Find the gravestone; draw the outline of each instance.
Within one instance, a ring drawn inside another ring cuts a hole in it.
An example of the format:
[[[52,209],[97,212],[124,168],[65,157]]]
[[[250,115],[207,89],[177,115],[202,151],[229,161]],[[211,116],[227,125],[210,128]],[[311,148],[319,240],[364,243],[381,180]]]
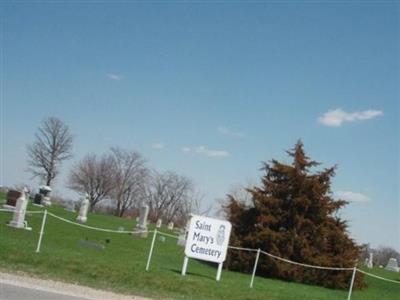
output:
[[[138,234],[139,236],[144,238],[147,237],[148,232],[147,231],[147,220],[149,209],[148,205],[142,204],[139,210],[139,220],[136,226],[136,231],[140,231]]]
[[[42,195],[43,194],[42,204],[46,206],[51,206],[50,192],[53,190],[48,186],[41,186],[39,191]]]
[[[121,226],[119,226],[117,230],[120,232],[126,231],[125,230],[125,228]]]
[[[365,258],[364,265],[364,266],[368,266],[369,259],[367,258]]]
[[[180,229],[179,235],[178,238],[177,245],[180,246],[185,247],[186,245],[187,238],[190,226],[190,219],[186,224],[184,228]]]
[[[85,240],[79,240],[78,242],[79,246],[93,249],[98,250],[100,251],[105,249],[105,245],[96,242]]]
[[[43,207],[42,203],[43,195],[39,193],[35,194],[33,201],[33,205]]]
[[[80,207],[79,214],[76,220],[80,223],[86,223],[87,219],[87,214],[89,207],[89,197],[87,193],[86,193],[84,198],[82,198]]]
[[[159,236],[159,241],[164,242],[166,241],[166,237],[164,236]]]
[[[180,246],[185,247],[186,245],[186,234],[180,234],[177,241],[177,245]]]
[[[50,192],[53,190],[48,186],[44,185],[43,185],[39,187],[39,193],[36,194],[34,198],[33,203],[35,205],[41,206],[43,205],[47,206],[51,206]]]
[[[169,230],[173,230],[174,226],[174,223],[173,222],[169,222],[168,224],[168,228]]]
[[[373,252],[369,253],[369,257],[367,265],[368,268],[372,269],[373,267],[373,253],[371,253]]]
[[[15,228],[20,228],[24,229],[31,230],[31,228],[27,226],[27,222],[25,221],[26,207],[27,207],[29,194],[27,188],[24,188],[22,192],[20,197],[16,200],[16,204],[14,212],[12,221],[10,221],[8,225]]]
[[[14,210],[16,206],[17,200],[19,198],[23,195],[22,194],[20,191],[14,190],[10,190],[7,192],[6,199],[6,204],[3,205],[3,208],[7,209],[11,209]]]
[[[389,271],[398,272],[399,272],[399,270],[398,263],[396,258],[390,258],[385,269]]]
[[[162,223],[162,219],[158,219],[156,223],[156,228],[161,228]]]

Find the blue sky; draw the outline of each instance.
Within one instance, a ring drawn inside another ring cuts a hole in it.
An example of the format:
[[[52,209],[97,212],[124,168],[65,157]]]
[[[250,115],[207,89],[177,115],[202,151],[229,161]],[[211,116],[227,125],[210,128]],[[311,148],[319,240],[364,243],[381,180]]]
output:
[[[57,192],[75,198],[65,187],[65,177],[72,164],[88,152],[103,153],[112,145],[139,150],[148,160],[148,165],[159,170],[173,170],[194,179],[207,204],[224,197],[233,185],[257,181],[262,174],[259,170],[262,162],[273,158],[288,161],[285,152],[301,137],[308,155],[327,166],[339,165],[333,183],[333,191],[353,202],[343,210],[343,216],[349,220],[351,234],[357,241],[400,248],[399,145],[399,5],[389,2],[384,4],[336,3],[323,4],[294,2],[278,3],[146,3],[103,3],[91,4],[87,2],[27,4],[2,2],[1,7],[2,28],[1,163],[1,185],[31,183],[26,172],[26,145],[32,141],[36,128],[46,116],[57,116],[68,124],[75,137],[74,159],[64,165],[56,186]]]

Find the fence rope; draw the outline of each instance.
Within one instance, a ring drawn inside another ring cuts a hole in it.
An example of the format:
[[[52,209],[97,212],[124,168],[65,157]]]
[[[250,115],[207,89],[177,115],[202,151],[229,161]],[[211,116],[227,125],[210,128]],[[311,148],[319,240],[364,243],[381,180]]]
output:
[[[16,211],[12,209],[11,209],[0,209],[1,212],[10,212],[12,213]],[[26,211],[27,214],[32,214],[36,213],[40,214],[38,213],[43,213],[43,211]]]
[[[179,236],[177,236],[170,234],[162,232],[157,230],[157,233],[165,236],[177,239],[179,239]]]
[[[232,246],[228,246],[229,249],[237,250],[248,251],[252,252],[256,252],[259,250],[257,249],[245,248]]]
[[[154,231],[147,231],[143,230],[135,231],[129,231],[121,230],[123,231],[117,230],[107,229],[95,227],[90,226],[74,222],[64,218],[58,216],[52,213],[48,212],[48,216],[49,215],[55,218],[74,225],[89,229],[106,232],[113,233],[130,233],[134,234],[137,233],[141,233],[148,232],[146,233],[151,233]]]
[[[393,280],[382,277],[381,276],[375,275],[371,273],[366,272],[357,268],[357,271],[366,275],[369,276],[379,279],[390,282],[395,283],[396,283],[400,284],[400,281]]]
[[[279,260],[289,263],[305,267],[313,268],[318,269],[332,270],[343,271],[353,270],[355,268],[350,268],[332,267],[328,267],[313,265],[296,262],[292,261],[288,259],[282,258],[261,250],[261,253],[273,258]]]

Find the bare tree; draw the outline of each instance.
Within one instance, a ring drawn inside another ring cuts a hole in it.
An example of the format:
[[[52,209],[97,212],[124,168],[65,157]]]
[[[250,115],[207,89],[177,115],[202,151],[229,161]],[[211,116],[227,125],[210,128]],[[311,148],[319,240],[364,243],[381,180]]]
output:
[[[214,212],[214,215],[221,218],[225,218],[226,217],[226,213],[227,203],[229,203],[229,199],[236,199],[242,203],[243,205],[247,205],[251,204],[252,195],[251,194],[248,190],[250,188],[256,186],[256,185],[253,181],[247,180],[247,181],[246,185],[238,184],[233,185],[229,188],[228,193],[226,198],[220,198],[215,200],[219,204],[219,208]]]
[[[49,187],[53,179],[57,176],[61,162],[72,157],[72,146],[73,138],[69,131],[69,128],[60,120],[54,117],[51,117],[44,120],[35,135],[35,140],[31,146],[30,144],[27,148],[29,160],[28,161],[28,171],[32,173],[34,177],[39,177],[46,182]]]
[[[245,184],[236,184],[231,186],[229,190],[228,195],[236,199],[237,199],[246,204],[250,204],[252,199],[252,195],[249,191],[249,189],[250,189],[257,186],[257,182],[253,180],[247,179]]]
[[[185,219],[191,211],[195,203],[193,202],[194,188],[193,182],[189,178],[177,174],[173,172],[169,172],[161,173],[153,172],[150,185],[148,186],[147,193],[147,197],[150,208],[150,217],[154,220],[161,218],[168,222],[181,220],[184,215]]]
[[[138,152],[125,150],[118,148],[112,148],[111,153],[113,164],[113,169],[114,173],[113,178],[113,182],[114,186],[112,194],[113,198],[116,202],[116,207],[115,214],[122,217],[126,210],[138,205],[142,201],[144,200],[145,188],[149,172],[145,165],[145,160]]]
[[[173,221],[180,225],[185,225],[190,218],[191,214],[201,215],[205,216],[209,216],[213,209],[213,205],[211,204],[204,206],[204,194],[201,193],[194,189],[189,191],[185,200],[186,201],[182,201],[177,212],[176,213]]]
[[[113,179],[115,174],[113,160],[110,155],[104,155],[99,158],[94,154],[87,154],[81,161],[74,165],[69,174],[67,186],[81,194],[87,193],[89,195],[90,207],[91,212],[99,202],[109,197],[114,187],[114,183]]]

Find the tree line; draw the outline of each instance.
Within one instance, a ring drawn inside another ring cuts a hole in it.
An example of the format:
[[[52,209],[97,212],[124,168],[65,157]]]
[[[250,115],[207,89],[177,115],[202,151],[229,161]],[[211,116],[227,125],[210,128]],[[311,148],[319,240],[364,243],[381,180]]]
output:
[[[93,153],[86,154],[82,159],[75,163],[69,172],[66,186],[82,195],[87,194],[89,198],[91,212],[104,202],[111,203],[114,208],[114,214],[121,217],[125,215],[129,210],[136,208],[143,203],[149,205],[149,218],[154,221],[161,218],[165,222],[173,221],[177,223],[184,223],[191,212],[199,211],[202,198],[195,188],[194,182],[189,178],[172,171],[161,172],[148,168],[146,159],[137,151],[124,149],[117,147],[112,147],[109,151],[100,155]],[[45,184],[50,186],[59,173],[62,162],[72,157],[73,137],[67,125],[57,118],[51,117],[44,120],[36,133],[34,142],[27,147],[28,153],[28,169],[34,177],[39,177]]]

